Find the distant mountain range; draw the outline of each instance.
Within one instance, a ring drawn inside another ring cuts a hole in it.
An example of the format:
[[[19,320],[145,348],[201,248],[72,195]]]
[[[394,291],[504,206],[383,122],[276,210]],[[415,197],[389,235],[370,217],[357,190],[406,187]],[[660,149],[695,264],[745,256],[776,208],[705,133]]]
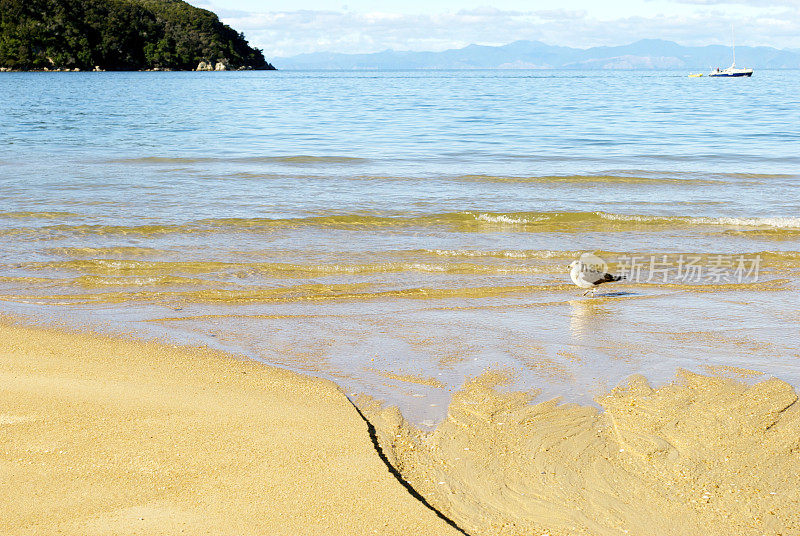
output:
[[[679,70],[694,69],[705,70],[711,67],[728,67],[731,63],[731,48],[726,46],[714,45],[699,47],[686,47],[670,41],[647,39],[623,46],[582,49],[549,45],[535,41],[518,41],[502,46],[470,45],[464,48],[433,52],[386,51],[368,54],[313,53],[274,59],[275,66],[280,69],[291,70],[314,69],[332,70],[393,69],[562,69],[585,70]],[[740,46],[736,48],[737,65],[759,69],[800,69],[800,50],[782,50],[770,47],[754,47]]]

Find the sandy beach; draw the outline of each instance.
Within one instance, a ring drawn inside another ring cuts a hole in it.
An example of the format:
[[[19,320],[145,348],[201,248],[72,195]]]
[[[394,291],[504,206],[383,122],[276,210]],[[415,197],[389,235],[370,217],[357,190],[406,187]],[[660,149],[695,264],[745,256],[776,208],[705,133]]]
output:
[[[665,535],[675,536],[716,535],[784,536],[800,532],[800,491],[796,485],[800,461],[800,408],[793,387],[773,377],[750,386],[728,378],[698,375],[682,370],[671,384],[655,389],[641,376],[597,399],[602,408],[537,400],[534,394],[498,390],[506,379],[500,374],[485,374],[471,382],[453,397],[446,420],[431,433],[424,433],[405,422],[395,408],[373,408],[366,411],[392,464],[403,469],[402,475],[441,512],[458,523],[468,534],[485,536],[545,534],[570,536]]]
[[[775,378],[748,385],[736,380],[681,372],[673,383],[655,390],[641,376],[597,399],[602,408],[537,400],[534,393],[504,392],[505,375],[490,372],[473,380],[453,397],[446,420],[430,433],[408,424],[398,410],[361,397],[358,411],[335,384],[202,348],[186,348],[99,335],[25,327],[6,321],[0,324],[0,463],[2,479],[0,533],[9,535],[244,534],[530,535],[714,535],[743,534],[779,536],[798,533],[800,408],[793,387]]]
[[[5,535],[252,534],[348,534],[446,535],[459,533],[416,499],[391,474],[373,446],[366,423],[334,384],[204,350],[182,349],[98,336],[19,327],[6,322],[0,324],[0,459],[0,506],[0,533]]]
[[[317,536],[800,536],[800,1],[766,2],[691,0],[572,1],[562,9],[537,10],[518,0],[488,7],[465,2],[326,5],[308,0],[284,6],[251,0],[0,0],[0,285],[0,536]]]

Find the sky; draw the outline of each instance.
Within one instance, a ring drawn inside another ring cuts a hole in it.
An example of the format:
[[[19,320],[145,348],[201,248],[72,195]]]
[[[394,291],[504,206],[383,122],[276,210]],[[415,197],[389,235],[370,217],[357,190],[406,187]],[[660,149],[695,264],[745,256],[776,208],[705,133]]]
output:
[[[268,59],[314,52],[369,53],[388,49],[438,51],[473,44],[500,45],[523,39],[541,41],[548,44],[583,48],[626,44],[646,38],[671,40],[687,46],[730,44],[732,23],[735,27],[737,44],[772,46],[778,48],[800,49],[800,0],[564,0],[554,1],[495,0],[489,5],[479,0],[391,0],[380,2],[361,0],[274,0],[188,0],[193,4],[216,12],[224,22],[244,33],[251,44],[263,49]]]

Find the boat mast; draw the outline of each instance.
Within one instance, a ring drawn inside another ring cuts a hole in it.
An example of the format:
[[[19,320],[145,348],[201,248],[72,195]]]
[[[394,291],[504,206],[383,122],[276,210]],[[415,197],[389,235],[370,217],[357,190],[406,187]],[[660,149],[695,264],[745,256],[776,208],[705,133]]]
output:
[[[732,68],[733,67],[735,67],[735,39],[734,30],[734,26],[732,23],[731,27],[732,39],[733,60]]]

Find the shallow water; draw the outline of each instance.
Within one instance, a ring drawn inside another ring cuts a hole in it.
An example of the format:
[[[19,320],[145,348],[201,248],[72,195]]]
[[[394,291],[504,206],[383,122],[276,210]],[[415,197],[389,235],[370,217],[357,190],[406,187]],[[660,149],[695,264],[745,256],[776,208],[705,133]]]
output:
[[[221,347],[272,363],[333,378],[351,392],[364,392],[398,404],[418,422],[440,419],[450,390],[487,368],[505,368],[515,374],[515,385],[585,403],[634,372],[660,383],[672,378],[677,367],[750,377],[758,370],[800,386],[800,317],[796,277],[800,271],[800,83],[795,71],[760,72],[746,80],[689,79],[678,73],[587,73],[535,71],[467,72],[115,73],[2,73],[0,143],[0,307],[2,311]],[[585,251],[596,251],[613,271],[627,271],[630,279],[591,299],[570,284],[566,266]]]

